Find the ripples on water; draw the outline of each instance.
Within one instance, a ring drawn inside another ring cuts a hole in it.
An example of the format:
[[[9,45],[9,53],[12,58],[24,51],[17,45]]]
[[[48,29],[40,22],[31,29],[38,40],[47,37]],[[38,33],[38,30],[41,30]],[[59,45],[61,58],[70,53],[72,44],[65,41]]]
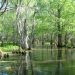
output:
[[[59,71],[57,71],[61,73],[58,75],[75,75],[75,61],[73,60],[74,61],[70,60],[65,60],[67,61],[61,61],[60,63],[60,67],[61,68],[57,69],[57,62],[53,61],[55,62],[41,63],[37,64],[39,63],[35,64],[37,63],[33,63],[33,75],[56,75],[56,70],[60,70]],[[0,75],[17,75],[16,70],[17,68],[18,70],[19,63],[18,65],[20,57],[18,56],[14,56],[12,57],[8,58],[10,59],[4,59],[4,61],[15,61],[16,59],[17,63],[12,62],[14,63],[5,63],[7,64],[3,63],[0,63]],[[6,66],[7,67],[10,66],[13,67],[11,68],[15,70],[9,70],[9,72],[4,70]],[[37,58],[38,56],[37,57],[35,53],[34,56],[36,56],[37,59],[35,60],[39,59],[42,60],[39,58]],[[44,60],[46,58],[48,57],[47,55],[44,59],[44,56],[45,54],[43,56]],[[74,60],[74,58],[75,54],[72,54]],[[41,56],[40,53],[41,53],[40,51],[38,55]],[[43,52],[45,53],[47,52]],[[37,51],[37,53],[38,53],[38,52]],[[48,51],[48,53],[49,53],[49,52]],[[49,57],[50,57],[50,56],[49,55]],[[21,61],[20,60],[20,62],[21,62]],[[1,71],[1,69],[2,69],[2,70]],[[15,71],[15,72],[14,73],[14,71]],[[30,74],[29,73],[29,75],[30,75]]]

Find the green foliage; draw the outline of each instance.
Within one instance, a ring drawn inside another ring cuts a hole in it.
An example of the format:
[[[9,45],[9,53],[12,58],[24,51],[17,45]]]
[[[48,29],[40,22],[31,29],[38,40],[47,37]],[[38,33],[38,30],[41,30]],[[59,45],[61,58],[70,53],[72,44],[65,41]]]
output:
[[[14,45],[15,46],[11,45],[7,45],[3,47],[0,47],[1,50],[5,52],[12,52],[14,50],[18,50],[20,48],[18,46]]]
[[[25,18],[27,19],[27,23],[30,34],[33,33],[35,35],[38,37],[42,36],[44,34],[54,34],[54,35],[59,33],[58,30],[57,25],[58,19],[60,22],[61,29],[60,33],[64,34],[67,32],[68,33],[72,33],[74,36],[75,30],[75,1],[73,0],[21,0],[21,5],[23,6],[25,11],[27,11],[27,15],[26,16],[26,12],[21,11],[22,14],[20,16],[21,18],[19,19]],[[14,35],[13,34],[14,31],[15,36],[19,37],[16,35],[18,34],[17,31],[17,26],[16,22],[17,22],[16,18],[17,18],[16,12],[17,4],[18,4],[17,0],[8,0],[8,7],[10,8],[14,8],[11,10],[9,10],[5,12],[1,17],[0,15],[0,33],[2,36],[6,35],[4,36],[8,36],[12,38],[13,38]],[[58,15],[58,11],[56,10],[61,9],[60,20],[59,20]],[[35,24],[34,25],[34,29],[33,29],[32,28],[33,24]],[[35,23],[34,23],[33,23],[33,19],[34,21],[35,19]],[[19,4],[20,2],[20,0],[19,0]],[[14,30],[13,28],[14,25]],[[33,30],[33,31],[33,32],[31,31]]]

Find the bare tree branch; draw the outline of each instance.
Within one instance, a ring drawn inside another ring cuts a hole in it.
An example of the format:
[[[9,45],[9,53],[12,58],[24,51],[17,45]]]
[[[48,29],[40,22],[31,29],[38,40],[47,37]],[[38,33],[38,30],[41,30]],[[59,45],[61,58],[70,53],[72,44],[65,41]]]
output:
[[[3,4],[2,5],[0,9],[1,12],[0,16],[3,15],[3,14],[6,10],[7,9],[7,5],[8,5],[8,0],[4,0]],[[5,5],[5,8],[4,5]],[[6,4],[6,5],[5,4]],[[3,8],[4,7],[4,8]],[[3,10],[3,11],[2,11]]]
[[[3,0],[2,4],[0,8],[0,11],[2,9],[7,0]]]

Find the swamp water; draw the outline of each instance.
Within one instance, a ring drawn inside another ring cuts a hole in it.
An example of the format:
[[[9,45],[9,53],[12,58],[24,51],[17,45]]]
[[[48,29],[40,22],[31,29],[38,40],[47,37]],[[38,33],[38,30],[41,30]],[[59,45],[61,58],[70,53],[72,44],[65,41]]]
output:
[[[18,71],[19,68],[21,64],[21,62],[25,61],[25,59],[28,61],[26,62],[30,61],[26,59],[27,57],[23,56],[18,55],[10,56],[9,58],[1,60],[0,63],[0,75],[71,75],[75,75],[75,61],[74,57],[75,55],[73,51],[73,53],[70,57],[68,54],[68,58],[64,60],[62,60],[64,59],[60,60],[60,62],[57,60],[53,59],[53,61],[51,58],[51,60],[47,60],[47,58],[50,59],[48,57],[51,57],[49,56],[48,55],[49,52],[47,53],[46,52],[48,51],[44,52],[43,51],[43,55],[42,57],[41,52],[39,52],[39,56],[38,57],[38,52],[35,53],[35,50],[34,53],[31,54],[32,58],[31,66],[32,65],[29,69],[28,66],[25,64],[21,65],[23,66],[27,66],[27,70],[23,72],[25,73],[23,74],[19,74]],[[19,71],[23,70],[22,69],[22,67],[21,67]],[[46,56],[45,54],[46,54],[47,54]],[[28,59],[29,57],[28,55],[28,57]]]

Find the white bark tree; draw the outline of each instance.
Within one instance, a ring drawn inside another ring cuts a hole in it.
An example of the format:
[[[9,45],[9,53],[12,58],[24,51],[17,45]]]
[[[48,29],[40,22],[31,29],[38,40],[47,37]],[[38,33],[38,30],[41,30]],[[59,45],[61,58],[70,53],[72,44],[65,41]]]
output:
[[[29,41],[30,39],[29,38],[31,31],[32,21],[31,17],[34,13],[35,8],[34,5],[35,4],[33,1],[33,5],[29,4],[31,3],[31,0],[25,5],[24,5],[21,3],[17,5],[16,13],[17,21],[17,25],[19,37],[19,41],[20,45],[22,48],[23,49],[30,49],[30,45]]]

